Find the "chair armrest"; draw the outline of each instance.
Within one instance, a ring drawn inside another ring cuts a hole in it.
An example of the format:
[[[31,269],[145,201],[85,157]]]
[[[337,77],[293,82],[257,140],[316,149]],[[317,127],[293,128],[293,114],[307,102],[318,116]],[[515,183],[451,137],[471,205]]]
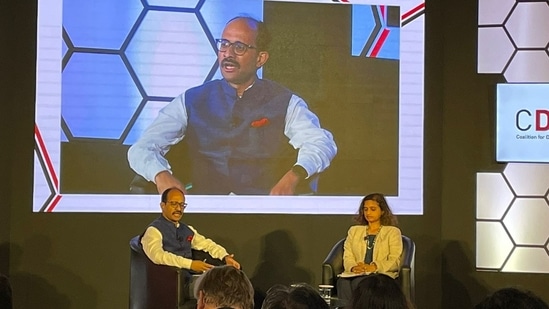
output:
[[[399,274],[398,280],[401,286],[401,289],[405,295],[410,301],[414,302],[414,286],[413,281],[411,275],[411,268],[409,267],[402,267]]]
[[[130,309],[157,308],[180,308],[184,305],[192,306],[194,297],[192,291],[193,281],[194,277],[190,278],[189,273],[184,269],[176,267],[164,265],[157,265],[150,261],[141,248],[139,240],[141,237],[137,236],[130,241]]]
[[[324,263],[322,266],[322,284],[327,285],[334,285],[334,281],[335,283],[334,277],[336,276],[334,271],[332,265],[328,263]]]
[[[324,261],[322,265],[322,284],[329,284],[335,286],[336,276],[343,271],[343,246],[345,239],[345,237],[336,243],[328,254]]]

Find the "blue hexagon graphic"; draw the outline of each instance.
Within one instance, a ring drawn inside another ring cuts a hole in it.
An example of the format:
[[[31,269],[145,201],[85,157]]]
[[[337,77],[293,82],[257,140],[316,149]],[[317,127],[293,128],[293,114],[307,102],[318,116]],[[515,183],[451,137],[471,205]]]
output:
[[[142,135],[145,130],[153,121],[158,115],[158,112],[170,102],[148,101],[137,117],[136,121],[130,130],[125,140],[124,139],[124,144],[131,145],[135,143]]]
[[[221,35],[227,21],[237,16],[243,15],[250,16],[257,19],[262,20],[263,16],[264,5],[263,1],[252,0],[232,1],[219,0],[215,1],[209,0],[205,2],[200,11],[208,27],[214,38],[219,38]]]
[[[115,1],[109,0],[96,0],[92,1],[84,0],[72,0],[70,1],[63,1],[63,25],[75,47],[87,47],[109,49],[119,49],[124,41],[139,15],[144,10],[140,0]]]
[[[198,2],[198,0],[191,1],[189,0],[184,1],[178,0],[146,0],[147,4],[151,6],[162,6],[167,7],[188,8],[195,8]]]
[[[62,97],[61,110],[62,116],[68,126],[73,137],[95,138],[118,139],[121,135],[140,102],[142,98],[119,55],[109,54],[74,53],[62,74]]]
[[[129,61],[145,91],[148,96],[174,97],[188,89],[203,83],[217,57],[213,44],[209,39],[195,14],[182,12],[148,11],[126,50]]]

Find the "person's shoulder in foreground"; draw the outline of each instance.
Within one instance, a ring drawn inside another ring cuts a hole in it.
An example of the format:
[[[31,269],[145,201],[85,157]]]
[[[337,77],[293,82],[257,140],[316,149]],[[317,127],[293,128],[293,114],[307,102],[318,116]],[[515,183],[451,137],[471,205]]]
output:
[[[387,308],[396,309],[413,309],[413,307],[401,290],[397,282],[392,278],[383,274],[373,274],[364,278],[353,292],[351,303],[352,308],[370,308],[383,309]]]
[[[261,309],[329,309],[329,306],[316,289],[307,284],[295,284],[289,287],[284,285],[276,285],[272,287],[267,291],[266,296],[263,302]]]
[[[538,296],[531,291],[514,287],[509,287],[505,288],[502,288],[488,296],[474,307],[474,309],[549,309],[549,305]]]
[[[12,307],[12,289],[8,277],[0,273],[0,308],[11,309]]]
[[[254,305],[254,292],[253,287],[250,281],[243,271],[231,266],[217,266],[207,271],[198,278],[195,284],[194,294],[197,300],[197,309],[252,309]]]

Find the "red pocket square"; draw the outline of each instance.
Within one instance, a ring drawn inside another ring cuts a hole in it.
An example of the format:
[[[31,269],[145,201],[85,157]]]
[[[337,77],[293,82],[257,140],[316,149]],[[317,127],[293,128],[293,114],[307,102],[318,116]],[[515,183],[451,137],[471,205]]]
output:
[[[262,118],[254,121],[252,121],[251,126],[255,128],[257,128],[265,126],[269,124],[269,119],[265,117]]]

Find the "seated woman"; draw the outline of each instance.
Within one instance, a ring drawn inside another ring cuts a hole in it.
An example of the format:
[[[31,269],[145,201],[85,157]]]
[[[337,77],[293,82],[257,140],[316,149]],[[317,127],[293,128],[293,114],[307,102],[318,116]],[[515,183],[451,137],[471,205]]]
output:
[[[343,261],[345,278],[341,276],[337,281],[337,290],[338,298],[349,301],[353,291],[367,275],[378,273],[384,274],[394,279],[398,276],[400,268],[400,259],[403,249],[402,238],[400,229],[396,227],[398,221],[390,209],[384,196],[379,193],[374,193],[364,197],[361,202],[355,220],[360,224],[350,227],[344,245]]]
[[[396,281],[392,278],[383,274],[373,274],[364,278],[353,292],[351,303],[352,308],[369,309],[413,309],[413,306],[409,302]]]

